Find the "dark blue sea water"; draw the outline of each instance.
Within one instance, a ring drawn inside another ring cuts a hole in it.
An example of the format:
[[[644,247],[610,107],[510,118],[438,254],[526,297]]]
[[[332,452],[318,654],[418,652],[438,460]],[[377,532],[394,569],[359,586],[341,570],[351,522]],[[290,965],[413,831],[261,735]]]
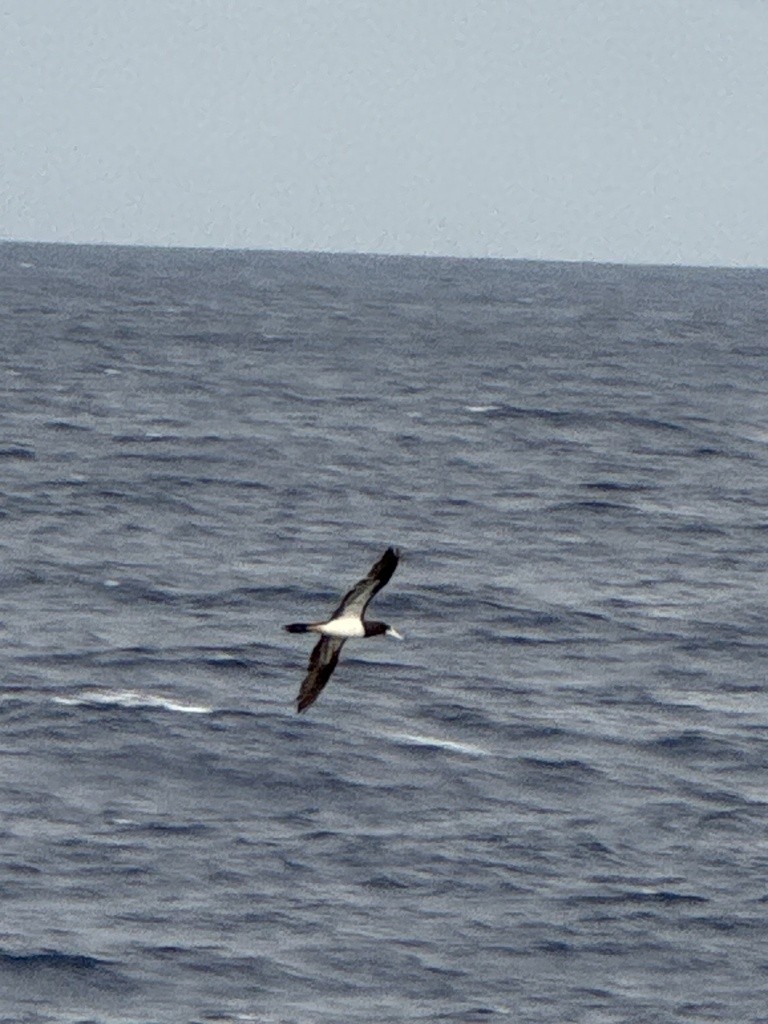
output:
[[[335,1024],[406,1022],[589,1024],[768,1021],[768,272],[2,244],[0,248],[0,909],[0,1022]],[[312,641],[281,632],[283,622],[322,617],[391,542],[404,550],[399,571],[370,609],[408,636],[347,644],[332,682],[305,716],[292,709]]]

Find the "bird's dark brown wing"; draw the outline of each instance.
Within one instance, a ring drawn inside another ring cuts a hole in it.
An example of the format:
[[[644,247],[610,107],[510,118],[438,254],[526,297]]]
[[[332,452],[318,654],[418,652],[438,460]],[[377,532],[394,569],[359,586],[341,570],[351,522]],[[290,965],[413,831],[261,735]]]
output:
[[[309,662],[307,675],[302,683],[297,699],[297,712],[302,712],[314,702],[327,683],[335,668],[345,639],[323,636],[318,642],[312,651]]]
[[[399,553],[397,549],[390,547],[372,567],[368,574],[351,588],[332,615],[331,619],[346,615],[362,616],[367,605],[375,594],[388,583],[398,565]]]

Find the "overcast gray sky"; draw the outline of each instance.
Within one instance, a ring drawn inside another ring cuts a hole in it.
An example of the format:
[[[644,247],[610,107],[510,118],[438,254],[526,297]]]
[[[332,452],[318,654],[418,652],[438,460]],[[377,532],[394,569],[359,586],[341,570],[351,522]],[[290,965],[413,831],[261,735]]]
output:
[[[1,0],[0,5],[0,237],[17,239],[641,262],[768,265],[768,0],[124,0]]]

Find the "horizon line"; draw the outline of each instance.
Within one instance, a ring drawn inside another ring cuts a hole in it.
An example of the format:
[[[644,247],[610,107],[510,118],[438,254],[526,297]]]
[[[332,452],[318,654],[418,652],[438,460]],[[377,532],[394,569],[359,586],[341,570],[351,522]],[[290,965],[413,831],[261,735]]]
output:
[[[99,241],[70,241],[0,237],[0,245],[30,245],[72,247],[87,247],[111,249],[134,249],[197,252],[246,253],[281,254],[303,256],[334,256],[391,259],[423,259],[459,262],[493,262],[536,263],[633,268],[752,271],[768,271],[768,264],[698,263],[668,263],[650,260],[626,261],[615,259],[581,258],[551,258],[520,256],[472,255],[458,255],[433,252],[414,252],[410,253],[363,250],[329,249],[295,249],[287,247],[267,247],[263,248],[247,245],[228,246],[211,244],[205,245],[187,245],[176,243],[117,242]]]

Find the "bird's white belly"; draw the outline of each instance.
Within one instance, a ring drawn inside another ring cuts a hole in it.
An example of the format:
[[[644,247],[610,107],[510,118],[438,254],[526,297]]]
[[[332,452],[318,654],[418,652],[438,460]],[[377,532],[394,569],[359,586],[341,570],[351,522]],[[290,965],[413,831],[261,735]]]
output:
[[[319,631],[325,635],[340,638],[364,637],[365,631],[361,619],[355,616],[342,616],[321,625]]]

